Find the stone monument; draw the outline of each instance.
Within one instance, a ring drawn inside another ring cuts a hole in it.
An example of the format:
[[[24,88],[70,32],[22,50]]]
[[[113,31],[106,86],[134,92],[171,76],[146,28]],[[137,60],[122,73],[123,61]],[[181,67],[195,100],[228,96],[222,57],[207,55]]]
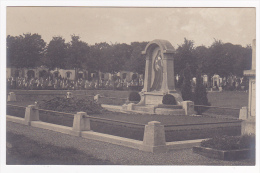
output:
[[[241,133],[244,134],[255,134],[256,113],[256,95],[255,86],[256,64],[256,39],[254,39],[252,45],[252,65],[251,70],[245,70],[244,72],[244,76],[247,76],[249,79],[249,90],[248,107],[243,107],[240,111],[240,119],[241,119],[245,120],[242,123],[242,129]]]
[[[165,94],[172,94],[175,98],[179,106],[183,101],[180,94],[176,92],[175,88],[174,71],[174,61],[173,57],[174,49],[170,42],[165,40],[154,40],[148,44],[145,49],[142,53],[146,58],[145,74],[144,87],[141,93],[142,101],[138,104],[147,105],[155,105],[162,104],[162,99]]]
[[[185,111],[183,108],[183,101],[181,95],[175,89],[174,63],[173,52],[174,54],[174,49],[169,41],[165,40],[156,39],[148,43],[145,49],[142,53],[146,59],[145,74],[144,83],[144,87],[140,93],[141,97],[141,101],[137,104],[132,105],[127,107],[125,104],[122,109],[132,108],[130,109],[136,110],[153,113],[164,114],[185,115]],[[178,105],[162,105],[163,96],[167,94],[173,95]],[[193,106],[192,104],[188,103],[188,105]]]

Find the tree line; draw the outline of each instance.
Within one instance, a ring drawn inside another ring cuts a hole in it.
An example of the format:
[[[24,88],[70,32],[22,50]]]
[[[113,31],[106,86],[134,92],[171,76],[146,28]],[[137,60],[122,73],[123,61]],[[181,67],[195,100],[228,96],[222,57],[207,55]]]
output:
[[[91,45],[81,40],[79,36],[71,35],[71,40],[65,43],[65,39],[60,36],[55,36],[48,44],[40,37],[42,35],[27,33],[19,36],[7,36],[7,67],[26,68],[33,68],[44,65],[51,69],[57,68],[70,69],[74,69],[78,70],[83,69],[87,69],[92,72],[108,72],[113,74],[122,70],[127,70],[143,74],[145,70],[145,57],[141,54],[148,42],[133,42],[129,44],[121,43],[110,43],[102,42]],[[243,76],[243,71],[251,68],[252,51],[250,45],[243,47],[240,45],[234,45],[230,43],[224,43],[220,40],[216,40],[209,46],[194,46],[194,41],[184,38],[184,43],[176,47],[174,55],[174,73],[177,74],[182,75],[186,66],[189,65],[193,77],[195,77],[198,68],[202,71],[200,72],[212,76],[218,74],[223,77],[227,77],[229,75]]]

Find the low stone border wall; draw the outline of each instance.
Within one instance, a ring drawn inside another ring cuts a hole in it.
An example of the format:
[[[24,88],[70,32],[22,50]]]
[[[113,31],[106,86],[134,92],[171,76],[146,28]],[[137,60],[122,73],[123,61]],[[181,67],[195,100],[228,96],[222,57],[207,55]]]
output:
[[[90,117],[84,112],[79,112],[76,114],[74,114],[73,127],[68,127],[49,123],[43,122],[39,120],[39,109],[34,105],[29,105],[26,109],[25,114],[25,118],[20,118],[8,115],[6,119],[8,121],[40,128],[54,131],[75,136],[77,136],[89,139],[101,141],[132,148],[137,149],[144,151],[158,153],[162,152],[166,152],[169,150],[176,149],[191,148],[195,146],[198,146],[203,139],[191,140],[187,141],[169,142],[165,142],[165,131],[164,127],[160,122],[154,121],[149,122],[145,127],[144,136],[143,141],[141,141],[120,137],[91,131],[90,126]]]
[[[224,122],[209,123],[197,124],[193,124],[177,125],[167,125],[166,124],[165,129],[169,131],[180,130],[189,130],[200,129],[217,128],[234,127],[241,127],[241,126],[242,121],[240,120],[236,120],[238,121]]]

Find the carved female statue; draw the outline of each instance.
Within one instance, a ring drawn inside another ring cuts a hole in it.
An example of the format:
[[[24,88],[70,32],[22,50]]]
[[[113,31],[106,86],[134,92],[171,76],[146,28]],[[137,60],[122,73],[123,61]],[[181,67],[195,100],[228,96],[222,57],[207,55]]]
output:
[[[154,79],[151,89],[151,91],[156,90],[154,91],[159,91],[161,89],[163,77],[163,62],[161,52],[159,49],[155,58],[154,57],[153,68],[154,72],[155,76],[154,74]]]

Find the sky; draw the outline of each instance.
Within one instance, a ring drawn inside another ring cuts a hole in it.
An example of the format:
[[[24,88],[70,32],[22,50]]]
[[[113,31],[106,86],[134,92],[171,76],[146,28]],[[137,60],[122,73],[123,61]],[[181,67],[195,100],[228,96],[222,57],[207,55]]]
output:
[[[47,44],[54,36],[62,36],[68,43],[72,34],[78,35],[84,41],[91,45],[101,42],[114,43],[125,43],[129,44],[135,41],[151,41],[155,39],[164,39],[170,41],[175,48],[183,43],[185,38],[194,41],[195,47],[200,45],[209,46],[214,42],[214,39],[220,40],[225,43],[239,44],[245,46],[252,43],[252,40],[256,38],[256,13],[255,8],[136,8],[80,7],[7,7],[7,35],[17,36],[26,33],[36,33],[40,34]]]

